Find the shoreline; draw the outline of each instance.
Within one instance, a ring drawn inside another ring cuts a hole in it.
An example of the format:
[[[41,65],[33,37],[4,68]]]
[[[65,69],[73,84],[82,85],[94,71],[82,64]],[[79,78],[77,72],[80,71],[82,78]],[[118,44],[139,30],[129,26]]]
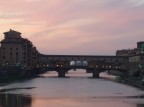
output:
[[[136,88],[138,88],[144,91],[144,83],[143,78],[137,77],[117,77],[115,80],[115,82],[119,83],[124,84],[135,87]]]
[[[38,77],[39,74],[44,73],[41,69],[34,69],[28,70],[24,70],[17,68],[13,68],[15,69],[0,69],[0,86],[11,83],[15,81],[20,81],[32,79]],[[103,76],[102,78],[104,78],[104,79],[119,83],[120,83],[132,86],[140,89],[144,91],[144,77],[136,77],[124,76],[112,75],[114,74],[110,75],[112,74],[110,73],[107,74],[109,75],[108,77],[106,76],[107,77]],[[109,78],[109,77],[110,76],[114,77],[113,78]],[[14,71],[16,72],[13,72]]]

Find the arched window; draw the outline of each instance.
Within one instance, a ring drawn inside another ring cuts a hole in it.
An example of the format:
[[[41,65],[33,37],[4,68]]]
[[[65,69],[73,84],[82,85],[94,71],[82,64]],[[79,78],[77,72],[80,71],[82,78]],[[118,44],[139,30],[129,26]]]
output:
[[[70,66],[75,66],[76,64],[76,62],[74,61],[70,61]]]
[[[83,61],[83,66],[88,66],[88,62],[87,61]]]
[[[82,66],[83,65],[81,61],[76,61],[76,66]]]

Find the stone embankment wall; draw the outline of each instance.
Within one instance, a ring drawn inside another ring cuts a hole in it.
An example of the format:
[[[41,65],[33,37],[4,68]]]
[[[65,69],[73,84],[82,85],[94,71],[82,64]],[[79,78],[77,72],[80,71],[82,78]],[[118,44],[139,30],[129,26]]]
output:
[[[144,78],[142,77],[119,77],[116,79],[116,83],[117,82],[129,85],[139,88],[143,90],[144,90]]]
[[[41,73],[41,70],[37,68],[38,69],[22,69],[19,67],[0,67],[0,79],[7,79],[14,78],[12,79],[17,78],[29,78],[34,77]]]

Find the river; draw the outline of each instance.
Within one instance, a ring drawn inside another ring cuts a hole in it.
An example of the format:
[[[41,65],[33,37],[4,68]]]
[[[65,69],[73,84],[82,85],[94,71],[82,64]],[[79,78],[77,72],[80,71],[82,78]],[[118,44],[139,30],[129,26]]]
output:
[[[133,87],[118,83],[113,82],[110,80],[115,78],[116,77],[108,75],[105,71],[105,73],[101,73],[101,78],[99,79],[95,79],[91,78],[93,74],[87,73],[83,70],[78,70],[76,71],[71,71],[70,70],[68,74],[66,74],[66,78],[58,78],[56,72],[48,72],[44,74],[37,78],[23,81],[17,81],[0,86],[1,93],[0,96],[0,107],[144,107],[144,92],[139,89]]]

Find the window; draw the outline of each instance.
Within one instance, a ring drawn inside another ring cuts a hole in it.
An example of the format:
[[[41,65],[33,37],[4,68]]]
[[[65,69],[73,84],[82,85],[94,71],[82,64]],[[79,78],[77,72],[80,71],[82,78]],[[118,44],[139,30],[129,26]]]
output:
[[[18,53],[16,51],[16,56],[18,56]]]
[[[9,49],[12,50],[12,47]]]
[[[141,57],[141,60],[143,60],[143,57]]]
[[[15,49],[18,50],[18,48]]]
[[[3,47],[3,50],[5,50],[5,47]]]
[[[26,48],[23,48],[23,50],[26,50]]]

